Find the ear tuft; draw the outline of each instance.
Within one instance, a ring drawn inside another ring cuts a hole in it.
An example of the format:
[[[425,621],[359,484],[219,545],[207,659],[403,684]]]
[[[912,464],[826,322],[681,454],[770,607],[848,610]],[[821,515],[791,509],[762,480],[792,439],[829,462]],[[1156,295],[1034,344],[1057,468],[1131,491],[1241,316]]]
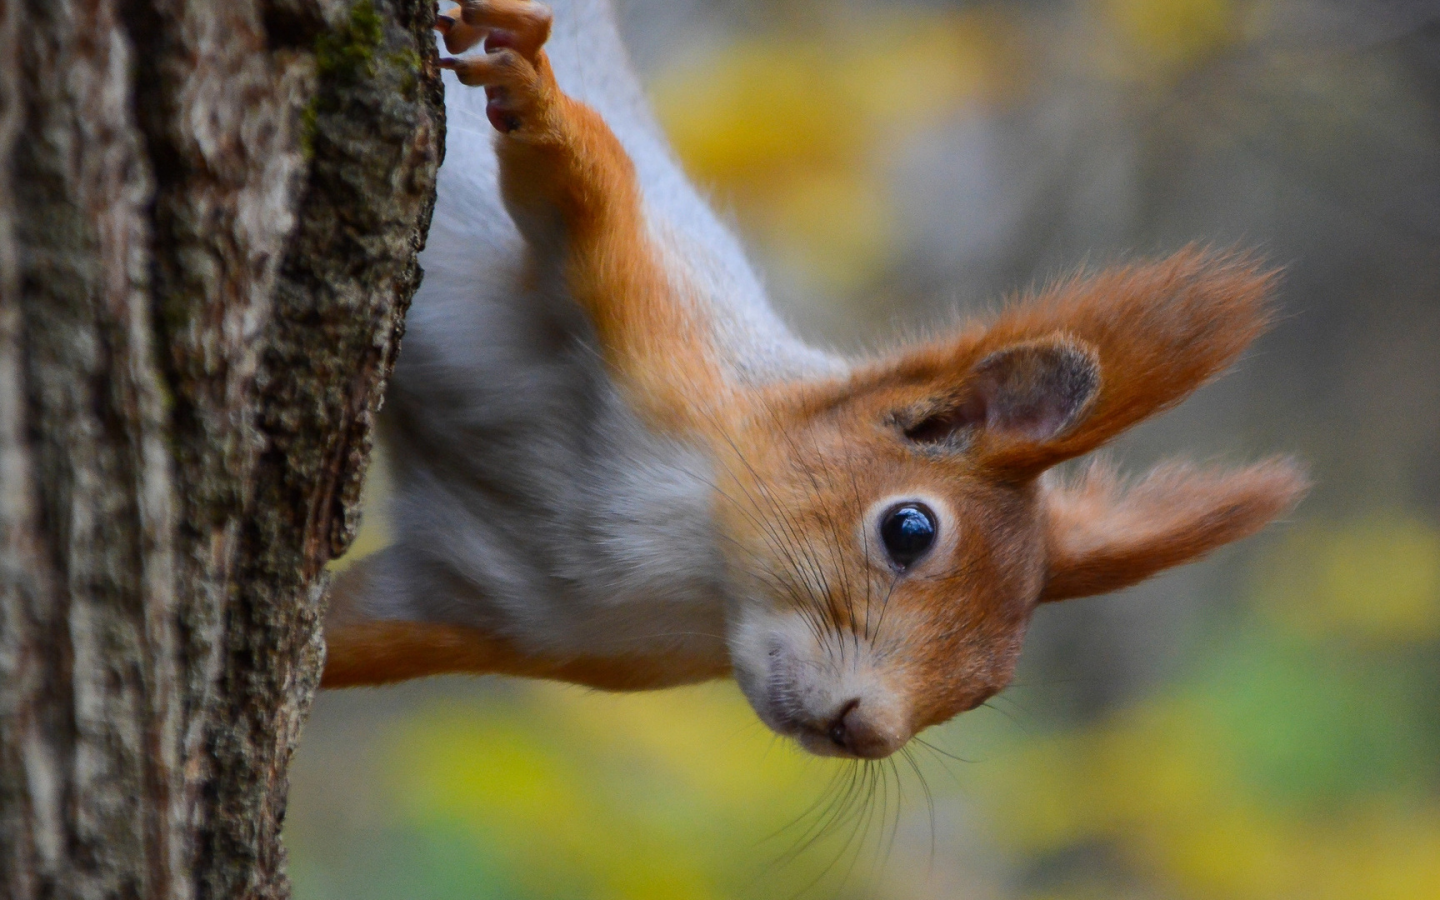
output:
[[[1046,515],[1049,570],[1042,602],[1105,593],[1133,585],[1165,569],[1198,559],[1217,548],[1250,535],[1295,506],[1311,485],[1301,465],[1283,456],[1237,470],[1206,470],[1175,462],[1157,467],[1137,483],[1127,487],[1109,466],[1094,463],[1076,482],[1045,485],[1043,503]]]
[[[1099,447],[1123,431],[1177,403],[1230,366],[1271,321],[1270,294],[1277,275],[1249,255],[1210,251],[1191,247],[1160,261],[1141,262],[1067,280],[1009,306],[991,324],[972,323],[953,337],[914,347],[858,371],[813,405],[863,399],[882,415],[888,414],[913,442],[965,448],[990,469],[1024,478]]]
[[[1188,248],[1160,261],[1108,269],[1094,276],[1074,278],[1006,311],[991,327],[985,342],[998,347],[1040,333],[1059,331],[1095,350],[1104,375],[1104,385],[1084,423],[1048,446],[1052,463],[1089,452],[1140,421],[1170,407],[1225,370],[1268,325],[1273,311],[1268,298],[1276,276],[1250,256]]]

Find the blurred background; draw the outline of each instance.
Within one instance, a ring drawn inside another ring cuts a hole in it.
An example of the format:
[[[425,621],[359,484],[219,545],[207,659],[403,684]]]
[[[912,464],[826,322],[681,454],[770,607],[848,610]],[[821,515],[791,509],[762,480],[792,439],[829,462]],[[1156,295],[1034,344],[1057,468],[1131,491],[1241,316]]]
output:
[[[1229,377],[1125,440],[1113,453],[1135,470],[1166,454],[1235,461],[1287,449],[1310,462],[1318,487],[1292,520],[1211,559],[1122,594],[1039,609],[1016,685],[985,707],[926,733],[907,758],[865,767],[807,758],[768,735],[730,683],[632,697],[496,679],[443,679],[384,690],[321,695],[295,762],[286,836],[297,900],[533,898],[1145,898],[1431,900],[1440,896],[1440,3],[1396,0],[883,0],[620,0],[624,30],[680,157],[743,233],[784,314],[804,336],[850,348],[946,321],[1074,267],[1175,249],[1193,241],[1258,248],[1285,269],[1282,320]],[[360,552],[384,542],[384,523],[371,516]]]

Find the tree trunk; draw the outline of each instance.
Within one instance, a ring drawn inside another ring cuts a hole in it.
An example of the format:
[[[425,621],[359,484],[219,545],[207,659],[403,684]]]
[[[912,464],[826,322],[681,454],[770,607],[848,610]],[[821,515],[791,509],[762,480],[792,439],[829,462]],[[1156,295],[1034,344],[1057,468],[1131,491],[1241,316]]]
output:
[[[318,627],[326,587],[325,564],[352,540],[375,410],[397,348],[403,314],[420,276],[414,260],[428,226],[444,123],[427,0],[0,0],[0,896],[7,898],[268,898],[288,895],[279,831],[285,809],[286,770],[324,658]]]

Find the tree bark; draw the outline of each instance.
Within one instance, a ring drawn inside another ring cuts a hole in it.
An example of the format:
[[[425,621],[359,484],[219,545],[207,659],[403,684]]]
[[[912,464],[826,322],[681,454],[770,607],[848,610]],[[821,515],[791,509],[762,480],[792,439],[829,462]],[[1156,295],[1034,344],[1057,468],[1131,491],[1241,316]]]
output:
[[[428,224],[444,130],[428,0],[0,0],[0,896],[7,898],[267,898],[288,896],[279,832],[285,807],[286,769],[317,682],[324,654],[319,632],[326,563],[353,539],[372,426],[419,273],[415,260]]]

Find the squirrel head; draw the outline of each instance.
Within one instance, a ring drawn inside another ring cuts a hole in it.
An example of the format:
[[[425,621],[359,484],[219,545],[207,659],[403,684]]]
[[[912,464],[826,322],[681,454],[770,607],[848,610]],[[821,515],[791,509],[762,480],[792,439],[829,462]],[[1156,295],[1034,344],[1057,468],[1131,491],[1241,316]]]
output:
[[[1009,684],[1032,612],[1039,603],[1117,590],[1256,531],[1298,501],[1308,484],[1297,464],[1281,459],[1226,472],[1168,464],[1129,486],[1098,465],[1068,483],[1045,473],[1057,464],[1087,453],[1142,420],[1174,404],[1227,367],[1267,325],[1271,274],[1247,258],[1186,250],[1161,262],[1119,268],[1062,283],[946,340],[915,346],[856,368],[846,379],[753,391],[718,449],[718,509],[732,587],[728,640],[737,681],[764,722],[818,754],[880,759],[901,748],[919,730],[977,706]]]

